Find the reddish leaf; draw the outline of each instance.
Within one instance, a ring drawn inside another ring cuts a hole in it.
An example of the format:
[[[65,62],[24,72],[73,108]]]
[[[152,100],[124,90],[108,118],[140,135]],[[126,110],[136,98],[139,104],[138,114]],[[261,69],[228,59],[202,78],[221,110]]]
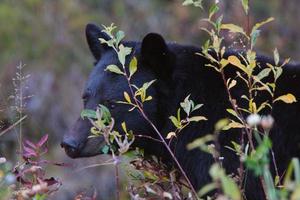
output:
[[[43,179],[43,181],[47,183],[48,186],[60,183],[54,178],[53,177],[46,179]]]
[[[45,149],[44,147],[40,153],[42,155],[48,152],[48,148],[46,146]]]
[[[25,140],[25,142],[26,144],[34,149],[38,148],[37,147],[35,144],[28,140]]]
[[[23,157],[27,158],[36,157],[37,155],[35,152],[31,153],[33,152],[30,153],[26,152],[28,153],[23,153]]]
[[[37,144],[38,147],[40,147],[44,145],[48,140],[48,134],[44,135],[46,136],[43,136]]]
[[[36,155],[37,157],[37,154],[35,150],[31,148],[24,145],[23,146],[23,152],[24,150],[23,155],[27,154]]]

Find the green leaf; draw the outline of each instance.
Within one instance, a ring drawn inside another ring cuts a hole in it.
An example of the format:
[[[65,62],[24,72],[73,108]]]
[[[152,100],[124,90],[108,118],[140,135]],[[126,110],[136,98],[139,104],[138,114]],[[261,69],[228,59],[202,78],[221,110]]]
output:
[[[111,120],[111,114],[109,110],[106,106],[99,104],[101,105],[99,105],[102,116],[102,120],[103,119],[105,123],[109,123]]]
[[[235,200],[242,200],[240,191],[238,187],[232,178],[230,178],[224,175],[221,179],[222,188],[226,196],[228,196],[230,199]]]
[[[125,100],[129,103],[132,103],[130,97],[128,93],[124,91],[124,94],[123,92]]]
[[[110,26],[106,26],[102,24],[102,25],[104,29],[101,31],[103,32],[110,36],[110,38],[113,38],[113,31],[118,27],[113,24],[115,23],[111,23],[111,25]]]
[[[229,121],[227,118],[223,118],[225,119],[220,119],[215,125],[215,131],[217,131],[217,132],[221,130],[226,126],[228,125]]]
[[[219,9],[218,4],[214,4],[210,7],[209,12],[209,18],[210,20],[212,16],[217,12],[218,12]]]
[[[153,99],[152,96],[147,96],[149,97],[146,97],[144,101],[149,101]]]
[[[129,66],[130,78],[137,70],[137,61],[136,57],[133,57],[131,61],[130,62]]]
[[[249,7],[249,3],[248,0],[241,0],[243,8],[246,14],[248,14]]]
[[[122,122],[121,125],[124,132],[127,133],[127,129],[126,124],[125,122]]]
[[[228,88],[229,90],[235,86],[237,82],[236,80],[232,80],[229,85]]]
[[[110,149],[108,145],[104,145],[101,150],[103,154],[108,154],[109,150]]]
[[[244,128],[246,127],[242,124],[238,122],[232,121],[230,123],[225,126],[224,126],[222,130],[225,130],[223,131],[228,130],[234,128]]]
[[[180,128],[181,126],[181,122],[177,120],[177,118],[173,116],[171,116],[168,118],[172,121],[173,125],[177,128]]]
[[[233,55],[229,56],[227,60],[228,60],[229,63],[237,67],[247,74],[249,77],[250,73],[249,70],[247,68],[244,64],[242,64],[238,57],[237,57]]]
[[[243,29],[243,28],[234,24],[222,24],[221,27],[221,29],[226,29],[230,31],[230,32],[243,34],[244,36],[248,37],[246,33]]]
[[[293,200],[299,200],[300,198],[300,185],[297,185],[295,189],[293,191],[290,199]]]
[[[260,34],[260,30],[256,30],[252,31],[250,35],[251,39],[251,48],[252,50],[255,45],[257,40],[257,38],[258,38]]]
[[[269,18],[266,20],[256,24],[255,25],[252,29],[250,36],[251,38],[251,49],[253,48],[256,42],[258,35],[259,37],[260,31],[258,29],[262,26],[274,20],[274,18],[272,17],[270,18]]]
[[[190,150],[192,150],[196,148],[201,148],[199,149],[203,150],[207,147],[206,143],[209,142],[213,141],[214,140],[214,136],[209,134],[210,135],[206,135],[202,137],[196,139],[192,142],[187,145],[187,149]]]
[[[195,116],[187,119],[189,120],[187,121],[194,122],[205,121],[208,119],[206,117],[202,116]]]
[[[115,40],[114,39],[106,40],[102,38],[99,38],[99,40],[101,44],[105,44],[109,46],[110,47],[114,47],[114,44]]]
[[[184,100],[184,101],[180,103],[180,105],[186,113],[188,115],[189,115],[192,107],[191,101],[189,99],[190,95],[188,95]]]
[[[201,197],[214,190],[218,188],[216,187],[218,187],[216,183],[212,183],[208,184],[203,187],[202,187],[198,193],[199,196]]]
[[[255,24],[255,25],[252,29],[251,33],[252,33],[257,30],[262,26],[274,20],[274,18],[272,17],[269,18],[261,22]]]
[[[264,102],[258,107],[257,112],[258,113],[266,107],[269,106],[267,107],[272,108],[272,107],[268,102]]]
[[[146,90],[157,80],[152,80],[149,82],[147,82],[143,84],[142,88],[145,90]]]
[[[125,62],[126,56],[130,54],[131,52],[131,48],[129,47],[125,47],[122,43],[119,47],[118,58],[120,62],[122,65],[123,67],[125,64]]]
[[[193,0],[186,0],[181,4],[184,6],[193,5],[194,1],[193,3]]]
[[[288,104],[290,104],[298,101],[296,100],[295,96],[290,93],[289,93],[285,95],[283,95],[281,96],[276,98],[273,102],[280,101],[282,101]]]
[[[195,0],[186,0],[181,4],[184,6],[193,5],[193,6],[202,8],[202,1],[204,0],[199,0],[193,1]]]
[[[279,54],[277,49],[276,47],[273,53],[274,55],[274,61],[276,66],[278,66],[280,58],[279,60]]]
[[[176,137],[176,133],[174,132],[169,132],[167,135],[166,139],[170,139],[174,137]]]
[[[192,109],[192,111],[194,111],[199,109],[204,105],[202,104],[199,104],[195,105]]]
[[[117,47],[119,44],[125,36],[125,33],[122,31],[118,31],[116,34],[116,41]]]
[[[242,121],[239,117],[237,113],[232,109],[226,109],[226,111],[237,118],[241,121]]]
[[[275,67],[276,71],[275,80],[277,80],[281,75],[283,71],[282,67]]]
[[[274,185],[277,186],[278,186],[278,185],[280,182],[280,176],[276,175],[274,181]]]
[[[105,70],[105,71],[109,71],[113,73],[124,75],[124,73],[120,70],[118,66],[114,65],[108,65]]]
[[[97,119],[96,111],[89,109],[86,109],[82,110],[81,114],[81,118],[84,119],[85,117],[88,118]]]
[[[229,61],[223,58],[222,58],[220,62],[221,66],[221,69],[225,69],[223,68],[226,67],[229,63]]]
[[[270,68],[266,68],[261,71],[260,72],[257,76],[258,80],[260,80],[260,81],[264,78],[268,76],[271,71],[271,69]]]
[[[291,184],[293,176],[294,178],[295,176],[295,181],[297,184],[298,186],[300,183],[300,170],[299,159],[297,158],[293,158],[291,162],[290,162],[286,171],[283,183],[284,186],[286,187]],[[293,170],[294,172],[294,177],[293,174]]]

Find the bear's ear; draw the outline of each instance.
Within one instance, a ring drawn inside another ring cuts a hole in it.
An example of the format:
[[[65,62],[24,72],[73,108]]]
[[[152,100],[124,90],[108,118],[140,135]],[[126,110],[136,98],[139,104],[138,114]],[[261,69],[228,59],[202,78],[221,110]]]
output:
[[[144,38],[141,45],[141,55],[142,61],[145,66],[149,66],[155,73],[159,78],[166,78],[171,77],[171,73],[172,63],[174,61],[174,57],[172,53],[170,52],[166,43],[163,37],[160,35],[156,33],[148,33]]]
[[[106,40],[110,40],[111,39],[106,33],[102,32],[102,31],[99,27],[94,24],[87,24],[86,29],[86,36],[87,42],[89,46],[90,50],[97,61],[100,60],[101,56],[108,47],[107,45],[103,44],[102,45],[98,38],[102,38]]]

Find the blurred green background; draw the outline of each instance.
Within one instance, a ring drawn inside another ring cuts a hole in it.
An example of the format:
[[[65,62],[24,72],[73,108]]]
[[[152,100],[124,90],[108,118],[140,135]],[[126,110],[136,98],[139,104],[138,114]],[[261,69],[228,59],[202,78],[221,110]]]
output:
[[[81,94],[86,78],[93,65],[93,59],[86,44],[84,30],[87,23],[93,22],[99,25],[115,23],[119,29],[125,31],[127,40],[140,40],[149,32],[160,32],[168,41],[201,46],[208,36],[199,28],[206,24],[201,21],[207,15],[207,11],[196,8],[182,6],[182,1],[176,0],[21,0],[1,0],[0,7],[0,131],[16,121],[15,112],[13,108],[16,102],[9,96],[14,94],[13,80],[19,63],[26,64],[23,74],[31,74],[23,86],[25,95],[33,97],[26,100],[26,107],[24,111],[28,116],[23,125],[23,131],[25,138],[36,141],[44,134],[50,134],[50,150],[49,159],[71,163],[77,168],[105,160],[105,157],[100,157],[78,160],[67,159],[59,144],[62,136],[77,118],[82,108],[81,101]],[[274,0],[270,1],[252,0],[250,5],[251,24],[261,21],[269,17],[276,17],[274,21],[264,27],[256,48],[258,52],[272,56],[273,49],[277,47],[282,57],[289,57],[293,60],[300,60],[300,16],[298,0]],[[52,199],[72,199],[76,193],[84,191],[91,192],[95,187],[99,199],[108,199],[113,198],[114,190],[114,177],[110,167],[101,167],[86,170],[76,171],[65,168],[54,167],[49,170],[49,174],[62,179],[63,187]],[[241,6],[240,0],[224,0],[220,3],[225,22],[232,23],[245,26],[247,21]],[[4,156],[13,163],[17,160],[17,128],[0,137],[0,156]],[[235,39],[228,37],[229,42]]]

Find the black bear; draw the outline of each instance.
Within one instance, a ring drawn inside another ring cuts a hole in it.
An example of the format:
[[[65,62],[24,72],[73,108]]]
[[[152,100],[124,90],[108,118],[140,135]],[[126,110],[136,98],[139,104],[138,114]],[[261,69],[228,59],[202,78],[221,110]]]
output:
[[[161,133],[165,134],[175,129],[168,117],[174,115],[183,99],[190,94],[192,100],[205,105],[196,114],[201,114],[209,119],[205,122],[192,124],[183,130],[176,140],[176,145],[171,145],[173,151],[195,188],[198,189],[210,181],[208,171],[214,160],[212,156],[199,150],[188,151],[186,146],[195,139],[213,132],[215,123],[220,119],[228,117],[226,110],[230,105],[222,77],[212,68],[205,66],[210,61],[198,54],[202,49],[192,46],[187,46],[174,43],[166,43],[162,36],[151,32],[143,38],[142,42],[123,42],[124,45],[133,48],[133,53],[127,59],[127,65],[133,55],[138,59],[138,70],[131,81],[137,85],[156,79],[155,83],[150,88],[148,92],[154,99],[144,104],[144,111]],[[89,23],[86,27],[86,36],[89,47],[96,60],[95,65],[88,79],[82,98],[85,109],[95,109],[99,103],[108,107],[118,126],[124,121],[135,134],[144,134],[157,138],[156,133],[137,111],[128,113],[128,107],[115,102],[123,99],[123,92],[129,90],[126,78],[104,70],[110,64],[120,65],[116,53],[108,46],[99,42],[99,38],[109,39],[108,35],[95,25]],[[283,173],[292,157],[299,157],[300,125],[300,106],[297,102],[292,104],[276,103],[271,113],[275,120],[275,124],[270,134],[278,167],[279,173]],[[104,145],[104,141],[101,137],[89,139],[91,125],[88,120],[79,118],[68,133],[64,137],[62,144],[67,154],[73,158],[92,156],[100,153],[100,148]],[[227,173],[236,173],[240,162],[236,154],[224,146],[230,146],[231,141],[240,141],[239,129],[233,129],[225,134],[220,134],[219,139],[221,156],[224,158],[223,165]],[[289,91],[300,98],[300,66],[289,64],[284,67],[284,72],[277,82],[276,95],[282,95]],[[143,148],[147,151],[171,161],[170,157],[163,145],[147,138],[140,138],[135,141],[135,145]],[[255,178],[249,177],[245,184],[245,193],[248,200],[264,199],[260,184]],[[273,63],[271,59],[261,56],[257,56],[257,61],[263,69],[267,63]],[[244,92],[242,87],[233,93],[234,98],[242,103],[240,96]],[[232,76],[236,74],[228,71],[226,76]]]

